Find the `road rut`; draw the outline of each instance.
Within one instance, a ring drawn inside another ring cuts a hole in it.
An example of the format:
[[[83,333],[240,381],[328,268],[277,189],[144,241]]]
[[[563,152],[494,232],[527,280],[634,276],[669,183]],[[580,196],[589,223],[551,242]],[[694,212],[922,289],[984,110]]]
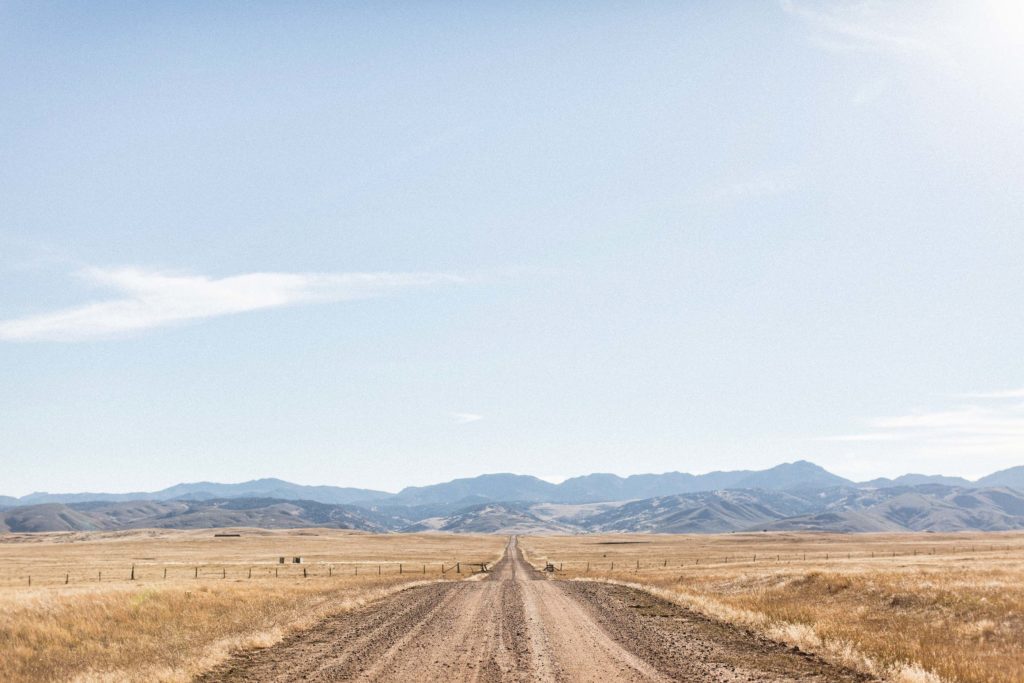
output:
[[[455,681],[504,682],[675,681],[851,683],[874,679],[826,663],[813,656],[704,617],[639,590],[616,585],[582,581],[551,581],[525,563],[513,537],[503,558],[485,580],[441,583],[411,588],[366,607],[330,618],[269,648],[237,654],[217,668],[199,677],[199,681]]]

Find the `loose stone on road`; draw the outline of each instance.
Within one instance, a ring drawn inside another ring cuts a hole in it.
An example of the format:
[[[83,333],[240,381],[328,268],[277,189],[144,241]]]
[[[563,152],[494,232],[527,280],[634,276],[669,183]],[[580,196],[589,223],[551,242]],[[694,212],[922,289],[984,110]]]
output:
[[[241,653],[198,679],[204,681],[362,681],[678,681],[848,683],[868,681],[872,679],[700,615],[636,589],[598,582],[549,580],[525,562],[513,536],[502,559],[485,580],[437,583],[411,588],[363,608],[332,617],[267,649]]]

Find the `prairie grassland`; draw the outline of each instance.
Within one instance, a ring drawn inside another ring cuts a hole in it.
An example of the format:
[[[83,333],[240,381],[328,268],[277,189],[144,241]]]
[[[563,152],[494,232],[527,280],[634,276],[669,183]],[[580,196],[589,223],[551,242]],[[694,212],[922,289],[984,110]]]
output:
[[[823,534],[763,533],[707,536],[630,535],[520,538],[520,544],[530,561],[539,568],[549,561],[560,568],[559,577],[607,580],[640,585],[657,594],[712,617],[746,627],[859,670],[906,683],[964,682],[975,683],[1020,683],[1024,673],[1024,533],[925,534]]]
[[[269,531],[244,529],[241,537],[213,537],[213,530],[13,535],[0,537],[0,681],[183,681],[219,662],[236,649],[269,646],[295,630],[310,626],[323,617],[352,608],[424,580],[454,580],[470,576],[469,562],[493,562],[501,555],[506,539],[500,536],[441,535],[377,535],[322,529]],[[303,556],[303,565],[278,565],[279,556]],[[453,568],[456,562],[464,563],[458,575]],[[136,579],[129,579],[133,563]]]

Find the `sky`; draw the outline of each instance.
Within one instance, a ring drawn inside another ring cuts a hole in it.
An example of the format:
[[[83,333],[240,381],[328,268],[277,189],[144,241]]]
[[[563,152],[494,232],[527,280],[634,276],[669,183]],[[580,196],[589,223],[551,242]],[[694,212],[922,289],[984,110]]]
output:
[[[524,472],[555,481],[580,474],[757,469],[804,458],[856,480],[918,471],[977,477],[1024,461],[1024,6],[1015,2],[765,2],[534,3],[0,3],[0,493],[154,490],[182,481],[236,481],[273,476],[297,482],[393,490],[488,472]]]

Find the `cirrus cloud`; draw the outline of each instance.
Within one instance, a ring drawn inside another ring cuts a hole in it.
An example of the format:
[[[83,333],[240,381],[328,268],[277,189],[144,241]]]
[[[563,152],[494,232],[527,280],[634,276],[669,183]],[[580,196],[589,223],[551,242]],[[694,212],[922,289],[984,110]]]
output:
[[[819,437],[815,441],[842,444],[847,456],[880,463],[898,462],[948,470],[956,466],[963,475],[981,475],[998,468],[1019,465],[1024,449],[1024,390],[1001,390],[962,394],[957,405],[916,410],[894,415],[868,419],[862,432]]]
[[[77,274],[91,284],[118,292],[116,297],[56,311],[0,321],[0,341],[77,341],[118,337],[144,330],[194,320],[301,304],[338,302],[384,296],[403,290],[464,281],[460,276],[442,273],[299,273],[257,272],[219,278],[127,267],[110,269],[88,268]]]

